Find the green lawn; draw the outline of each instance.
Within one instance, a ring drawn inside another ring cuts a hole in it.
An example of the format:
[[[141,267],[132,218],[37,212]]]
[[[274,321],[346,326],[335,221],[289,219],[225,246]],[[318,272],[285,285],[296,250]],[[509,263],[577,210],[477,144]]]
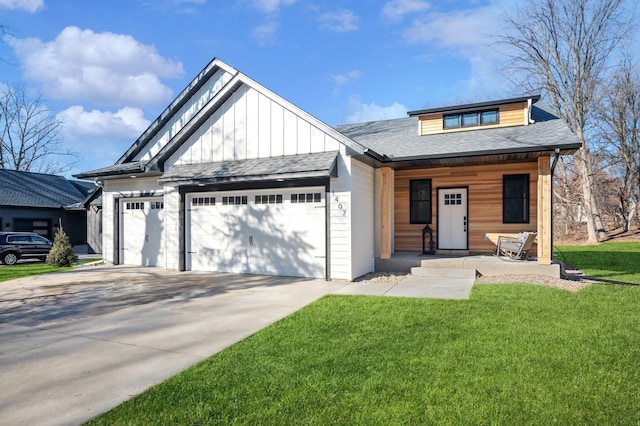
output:
[[[53,272],[63,271],[73,269],[73,267],[66,267],[62,268],[49,265],[43,262],[38,262],[36,263],[20,263],[10,266],[4,266],[0,268],[0,282],[5,281]],[[94,262],[100,259],[84,259],[79,261],[82,264]]]
[[[634,283],[640,283],[640,243],[626,242],[608,242],[597,245],[579,246],[560,246],[555,248],[554,253],[554,257],[558,260],[566,262],[579,268],[586,274],[592,276],[615,281],[622,281]]]
[[[328,296],[99,417],[90,424],[187,424],[192,425],[215,424],[356,424],[367,425],[408,424],[640,424],[640,326],[640,287],[595,285],[577,293],[531,285],[477,285],[468,301],[459,301],[343,296]]]

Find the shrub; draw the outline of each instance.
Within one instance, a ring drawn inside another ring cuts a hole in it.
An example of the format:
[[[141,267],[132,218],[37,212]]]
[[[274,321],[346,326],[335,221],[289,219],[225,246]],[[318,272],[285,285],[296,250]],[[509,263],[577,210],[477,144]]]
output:
[[[63,267],[72,265],[78,261],[78,257],[75,253],[67,235],[61,226],[56,233],[53,246],[50,251],[46,259],[46,263],[53,266]]]

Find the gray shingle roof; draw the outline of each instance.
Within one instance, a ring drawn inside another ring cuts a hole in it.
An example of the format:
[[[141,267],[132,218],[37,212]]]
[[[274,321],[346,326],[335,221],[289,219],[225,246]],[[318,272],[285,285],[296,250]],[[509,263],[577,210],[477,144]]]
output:
[[[90,191],[84,182],[70,181],[61,176],[11,170],[0,170],[0,205],[9,206],[38,207],[57,208],[76,205],[84,200]]]
[[[259,159],[255,159],[199,164],[173,165],[158,181],[162,183],[167,182],[184,184],[195,183],[208,183],[241,182],[283,179],[329,177],[335,175],[335,164],[338,151],[294,155]]]
[[[579,148],[580,144],[577,138],[558,117],[554,115],[550,107],[542,102],[537,102],[532,109],[532,117],[535,123],[527,126],[522,126],[473,130],[421,136],[418,133],[418,117],[411,117],[365,123],[343,125],[335,127],[338,131],[379,154],[387,157],[393,161],[405,159],[459,157],[464,156],[520,152],[549,151],[559,148],[562,150]]]
[[[105,176],[110,176],[128,174],[133,174],[144,173],[146,162],[136,161],[121,164],[117,164],[98,169],[93,170],[74,175],[74,176],[81,179],[102,177]]]

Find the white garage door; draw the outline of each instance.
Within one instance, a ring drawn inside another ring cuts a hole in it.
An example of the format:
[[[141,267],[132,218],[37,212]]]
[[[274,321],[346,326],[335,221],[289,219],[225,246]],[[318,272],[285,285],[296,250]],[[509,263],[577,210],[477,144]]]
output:
[[[165,266],[164,249],[164,204],[162,198],[140,198],[138,199],[122,199],[120,203],[120,263],[130,265],[155,266]]]
[[[325,195],[323,187],[189,194],[187,198],[186,268],[192,270],[325,278],[326,264],[326,224]]]

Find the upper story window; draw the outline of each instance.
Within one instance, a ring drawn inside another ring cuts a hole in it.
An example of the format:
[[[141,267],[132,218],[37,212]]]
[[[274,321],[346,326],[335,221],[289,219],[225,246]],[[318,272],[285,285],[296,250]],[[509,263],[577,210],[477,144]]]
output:
[[[449,129],[486,125],[499,123],[499,118],[498,109],[491,109],[493,110],[477,111],[443,115],[443,129]]]

